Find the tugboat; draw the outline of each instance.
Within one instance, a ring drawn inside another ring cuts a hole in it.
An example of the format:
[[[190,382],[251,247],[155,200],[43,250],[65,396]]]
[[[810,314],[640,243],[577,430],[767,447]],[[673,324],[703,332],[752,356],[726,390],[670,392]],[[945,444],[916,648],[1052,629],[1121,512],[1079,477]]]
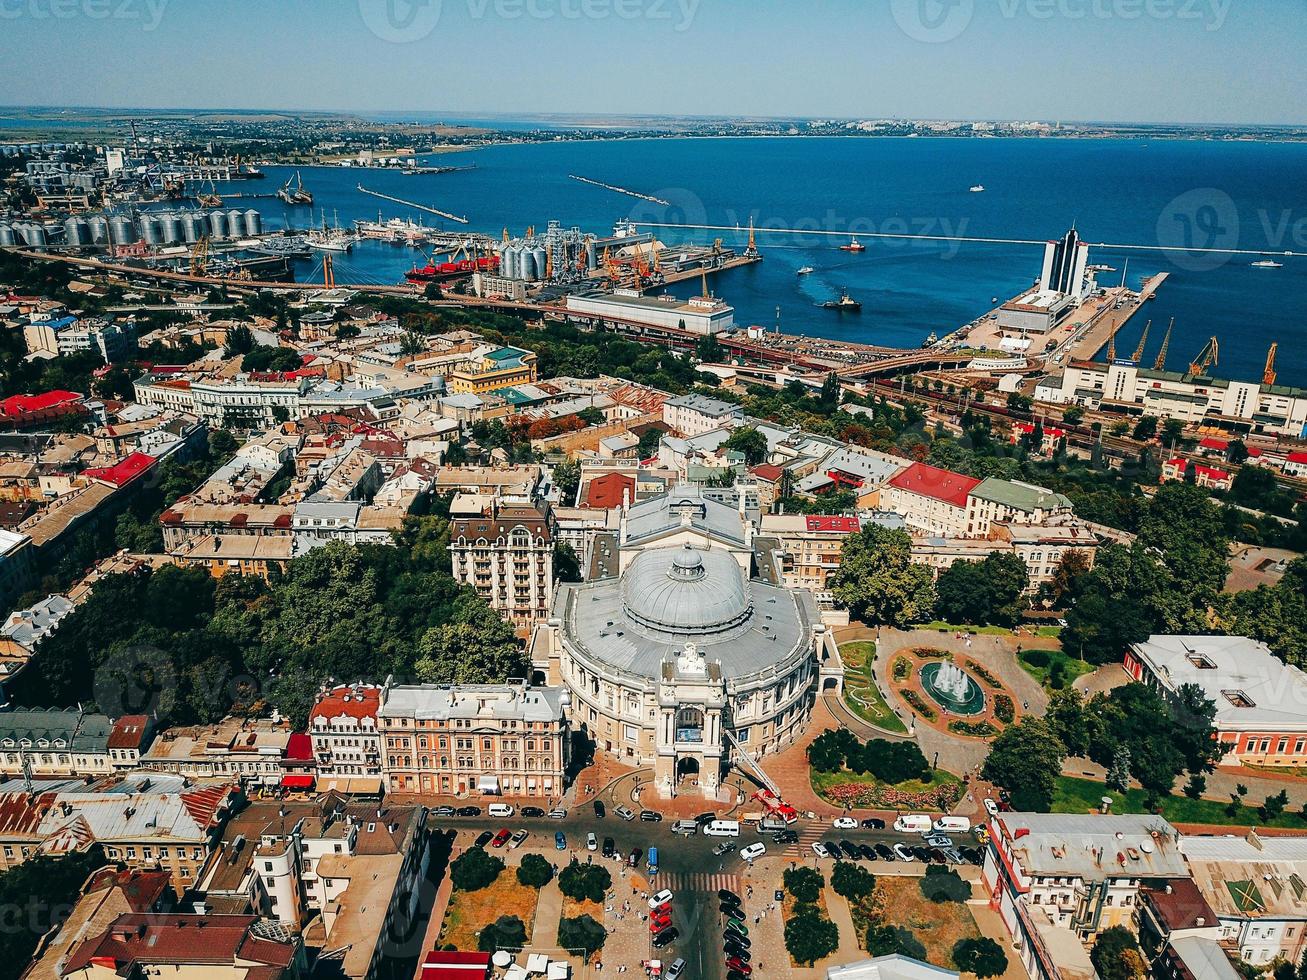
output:
[[[860,243],[854,235],[848,244],[839,246],[840,250],[850,252],[860,253],[866,251],[866,246]]]
[[[861,312],[862,304],[849,296],[847,289],[842,289],[840,298],[837,300],[830,300],[820,304],[823,309],[835,310],[841,312]]]

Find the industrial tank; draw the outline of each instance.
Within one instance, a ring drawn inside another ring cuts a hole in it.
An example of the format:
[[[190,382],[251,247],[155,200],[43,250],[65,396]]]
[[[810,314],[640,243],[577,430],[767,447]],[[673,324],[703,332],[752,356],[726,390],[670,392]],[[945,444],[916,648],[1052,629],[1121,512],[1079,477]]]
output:
[[[546,279],[549,267],[547,253],[547,249],[541,243],[536,243],[532,249],[535,277],[537,279]]]
[[[182,227],[184,241],[189,244],[193,244],[208,235],[209,229],[208,219],[203,212],[188,212],[182,216]]]
[[[261,214],[256,210],[252,208],[246,211],[244,215],[245,221],[245,232],[247,236],[256,236],[262,234]]]
[[[184,232],[180,215],[170,212],[160,216],[160,220],[163,239],[166,244],[173,245],[181,243],[184,239]]]
[[[132,243],[138,240],[133,222],[127,215],[115,215],[110,219],[109,224],[113,244],[120,245]]]
[[[82,246],[90,244],[91,236],[89,224],[84,218],[74,216],[66,219],[63,223],[66,244],[70,246]]]
[[[25,229],[25,235],[27,246],[34,248],[45,248],[48,244],[48,234],[44,226],[38,223],[32,222],[27,225]]]
[[[98,244],[108,242],[109,226],[108,220],[103,214],[97,214],[89,217],[88,224],[93,242]]]
[[[208,216],[210,237],[216,239],[226,239],[228,232],[228,223],[226,213],[221,211],[213,211]]]
[[[162,245],[163,239],[159,220],[156,215],[148,213],[142,215],[140,219],[141,235],[146,244],[152,246]]]
[[[501,253],[500,274],[505,277],[511,279],[516,279],[518,274],[519,252],[516,246],[510,243],[503,248]]]
[[[12,226],[6,223],[0,223],[0,247],[5,247],[16,246],[18,243],[16,234]]]
[[[519,258],[517,278],[524,281],[534,281],[536,277],[534,254],[530,245],[525,244],[519,247]]]
[[[227,211],[228,229],[229,237],[235,239],[244,238],[246,234],[244,218],[244,212],[234,208]]]

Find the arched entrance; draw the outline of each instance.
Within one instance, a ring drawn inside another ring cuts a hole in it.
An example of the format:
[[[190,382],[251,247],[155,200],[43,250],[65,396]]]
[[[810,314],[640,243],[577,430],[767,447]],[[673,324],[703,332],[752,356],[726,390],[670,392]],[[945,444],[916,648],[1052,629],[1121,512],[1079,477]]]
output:
[[[704,713],[699,707],[687,706],[679,709],[676,716],[675,725],[675,742],[703,743]]]
[[[687,779],[697,779],[701,769],[699,760],[694,757],[686,756],[678,759],[676,766],[676,777],[679,784]]]

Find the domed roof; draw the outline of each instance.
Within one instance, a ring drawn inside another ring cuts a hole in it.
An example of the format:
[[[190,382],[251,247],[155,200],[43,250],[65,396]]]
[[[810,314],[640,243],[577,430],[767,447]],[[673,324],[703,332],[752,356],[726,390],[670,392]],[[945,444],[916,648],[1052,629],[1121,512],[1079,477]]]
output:
[[[622,577],[622,599],[626,613],[640,625],[659,632],[685,635],[721,632],[738,625],[751,615],[752,604],[742,570],[736,560],[726,551],[701,551],[687,544],[682,548],[653,549],[637,555]]]

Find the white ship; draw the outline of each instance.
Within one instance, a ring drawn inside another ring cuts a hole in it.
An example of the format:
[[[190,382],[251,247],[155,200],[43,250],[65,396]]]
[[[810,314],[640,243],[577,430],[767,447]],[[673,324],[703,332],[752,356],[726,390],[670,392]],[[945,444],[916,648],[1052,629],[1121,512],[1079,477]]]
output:
[[[1251,263],[1252,268],[1261,268],[1274,269],[1283,268],[1283,264],[1268,259],[1266,260],[1261,260]]]
[[[356,234],[361,238],[384,241],[396,244],[404,244],[415,247],[426,242],[431,229],[411,219],[393,218],[383,221],[379,211],[377,221],[355,220],[354,225]]]
[[[797,270],[797,275],[807,275],[812,273],[815,271],[813,267],[809,266],[805,266]]]
[[[339,228],[338,217],[333,227],[327,227],[324,210],[321,228],[316,228],[308,230],[305,235],[305,243],[311,248],[319,251],[340,252],[349,252],[358,239],[357,235],[352,235]]]
[[[978,184],[970,187],[970,193],[983,193],[986,189],[983,184]]]

